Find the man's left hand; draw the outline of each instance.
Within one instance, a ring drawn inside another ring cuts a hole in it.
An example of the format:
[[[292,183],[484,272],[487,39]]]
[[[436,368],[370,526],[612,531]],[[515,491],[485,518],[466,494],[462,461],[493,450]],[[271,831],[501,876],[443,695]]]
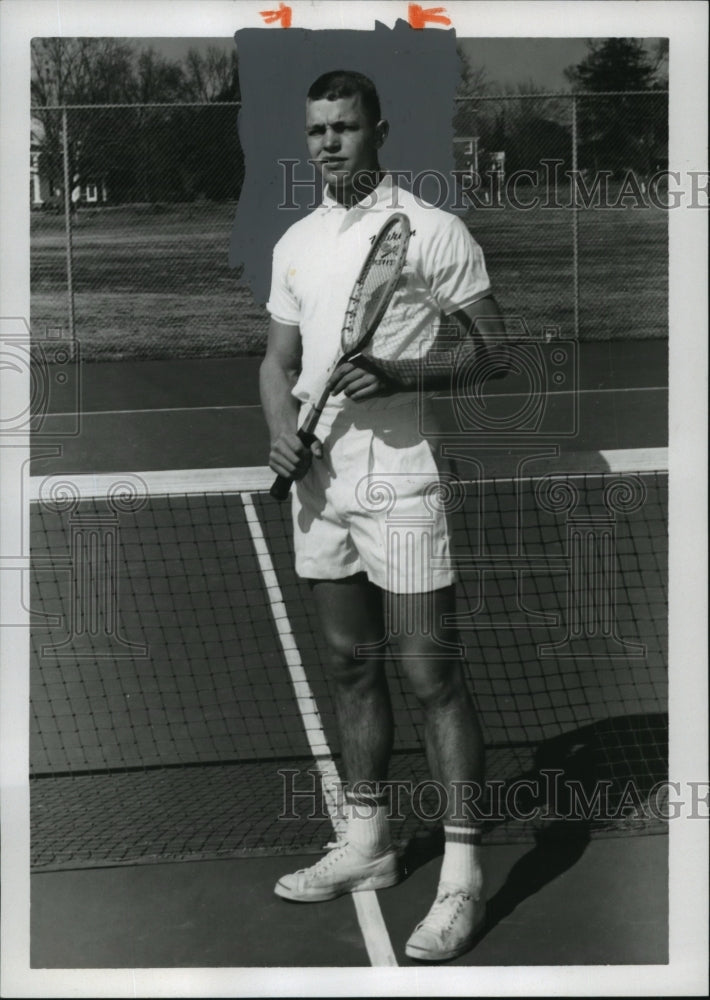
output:
[[[354,359],[338,366],[329,380],[329,387],[332,395],[336,395],[342,392],[349,398],[356,401],[381,396],[391,395],[394,390],[393,384],[363,359]]]

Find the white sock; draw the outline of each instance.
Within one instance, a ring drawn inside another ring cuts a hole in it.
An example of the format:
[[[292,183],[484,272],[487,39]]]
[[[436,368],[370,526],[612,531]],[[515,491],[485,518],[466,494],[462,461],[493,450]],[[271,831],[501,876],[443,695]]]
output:
[[[445,824],[445,850],[439,883],[463,889],[476,895],[483,889],[483,876],[481,864],[481,828],[456,824]]]
[[[373,857],[386,851],[392,845],[388,819],[388,800],[386,795],[353,795],[348,792],[346,796],[348,811],[347,840],[364,855]]]

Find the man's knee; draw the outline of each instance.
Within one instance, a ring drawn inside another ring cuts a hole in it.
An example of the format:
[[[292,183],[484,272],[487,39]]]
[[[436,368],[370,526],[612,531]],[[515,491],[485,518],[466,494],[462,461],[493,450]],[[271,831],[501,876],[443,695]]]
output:
[[[466,690],[459,664],[452,662],[428,661],[427,660],[410,663],[406,670],[411,688],[416,698],[424,709],[445,707],[458,699],[466,697]]]
[[[329,651],[329,677],[336,682],[345,686],[366,685],[376,680],[381,670],[381,663],[376,660],[370,659],[362,655],[355,655],[362,642],[345,633],[330,630],[325,636]]]

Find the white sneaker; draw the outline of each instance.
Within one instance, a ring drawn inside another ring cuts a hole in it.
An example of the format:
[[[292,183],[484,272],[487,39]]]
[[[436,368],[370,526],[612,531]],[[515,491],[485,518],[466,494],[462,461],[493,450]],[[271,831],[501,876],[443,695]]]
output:
[[[346,893],[394,886],[400,879],[399,863],[396,852],[391,848],[385,853],[375,858],[366,857],[346,841],[338,844],[328,846],[334,848],[311,867],[283,876],[276,885],[274,891],[278,896],[292,901],[313,902],[330,900]]]
[[[470,948],[485,920],[485,900],[483,894],[477,899],[470,893],[455,886],[440,884],[435,901],[426,917],[417,926],[406,945],[406,956],[423,961],[445,961],[464,953]]]

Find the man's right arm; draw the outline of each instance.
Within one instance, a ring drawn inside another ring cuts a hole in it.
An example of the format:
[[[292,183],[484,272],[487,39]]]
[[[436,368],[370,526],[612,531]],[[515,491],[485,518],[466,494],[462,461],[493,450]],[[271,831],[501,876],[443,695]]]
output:
[[[279,321],[271,317],[266,353],[260,368],[260,389],[262,405],[270,436],[269,466],[277,474],[299,479],[304,476],[310,465],[312,454],[320,458],[321,450],[319,442],[308,448],[297,435],[297,422],[300,403],[291,393],[299,375],[301,363],[301,341],[299,328]]]

